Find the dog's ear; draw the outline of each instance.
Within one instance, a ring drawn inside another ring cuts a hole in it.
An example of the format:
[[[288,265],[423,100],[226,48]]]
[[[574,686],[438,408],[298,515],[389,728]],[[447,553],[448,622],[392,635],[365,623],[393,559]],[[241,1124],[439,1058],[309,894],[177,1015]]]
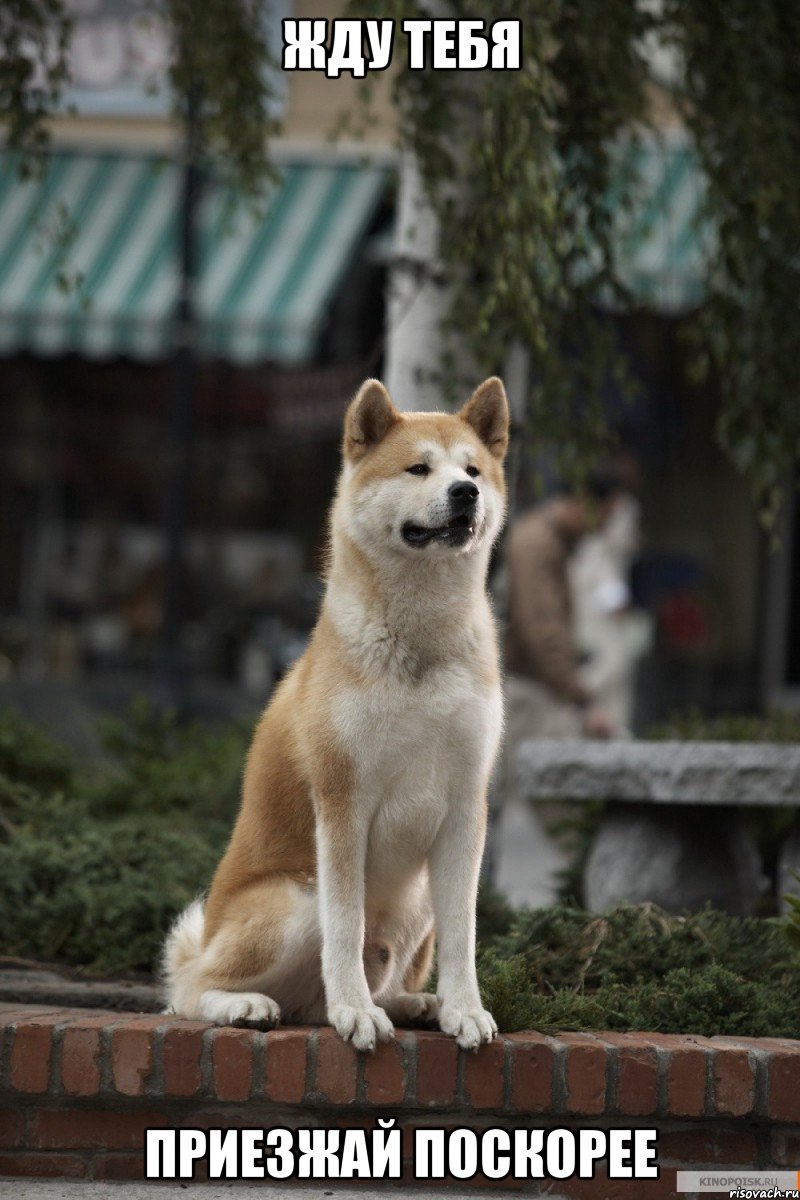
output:
[[[348,409],[345,417],[344,436],[344,453],[346,458],[353,462],[357,461],[382,440],[388,432],[401,418],[400,413],[396,410],[384,385],[376,379],[368,379],[363,383]]]
[[[495,457],[502,460],[506,454],[509,438],[509,408],[503,383],[498,377],[491,377],[480,385],[458,415],[472,427],[481,440]]]

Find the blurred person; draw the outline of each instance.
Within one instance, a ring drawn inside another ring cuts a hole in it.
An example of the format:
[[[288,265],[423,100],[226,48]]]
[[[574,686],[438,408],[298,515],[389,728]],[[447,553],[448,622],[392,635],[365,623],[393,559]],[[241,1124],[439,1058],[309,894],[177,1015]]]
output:
[[[575,617],[575,636],[581,662],[580,670],[583,681],[619,732],[631,730],[636,667],[652,642],[652,621],[648,614],[633,606],[630,581],[632,563],[639,550],[641,539],[639,502],[632,493],[619,496],[604,527],[583,538],[570,562],[570,577]]]
[[[570,560],[581,542],[591,531],[605,526],[624,491],[624,484],[614,471],[592,474],[585,496],[565,492],[523,513],[511,527],[507,541],[505,582],[508,623],[505,646],[505,731],[502,754],[492,792],[487,874],[512,905],[534,907],[556,903],[559,873],[566,867],[566,853],[549,831],[540,811],[527,804],[515,781],[515,758],[520,743],[529,738],[609,738],[617,734],[617,726],[581,674],[575,636]]]
[[[508,625],[505,648],[506,668],[506,745],[510,752],[523,737],[613,737],[618,727],[581,672],[575,634],[573,597],[569,562],[588,533],[604,528],[625,492],[619,472],[608,469],[591,474],[585,494],[562,493],[522,514],[510,530],[507,553]]]

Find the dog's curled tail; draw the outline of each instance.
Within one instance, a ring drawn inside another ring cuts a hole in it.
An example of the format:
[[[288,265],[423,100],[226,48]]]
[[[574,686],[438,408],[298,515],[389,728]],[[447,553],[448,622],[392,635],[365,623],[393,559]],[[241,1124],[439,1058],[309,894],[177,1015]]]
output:
[[[183,1015],[190,1015],[187,1011],[187,990],[195,990],[191,988],[203,947],[204,921],[204,900],[198,897],[175,920],[166,937],[161,964],[161,973],[168,1009]]]

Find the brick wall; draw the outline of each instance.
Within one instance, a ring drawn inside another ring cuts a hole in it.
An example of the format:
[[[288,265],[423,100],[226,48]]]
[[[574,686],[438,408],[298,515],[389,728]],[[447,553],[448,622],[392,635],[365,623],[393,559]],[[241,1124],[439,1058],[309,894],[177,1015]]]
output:
[[[372,1125],[375,1115],[395,1116],[405,1131],[404,1146],[410,1150],[412,1129],[423,1125],[520,1128],[538,1127],[658,1127],[660,1179],[610,1183],[599,1169],[594,1180],[492,1183],[525,1193],[644,1200],[675,1195],[675,1169],[800,1167],[800,1043],[782,1040],[601,1033],[547,1037],[531,1033],[510,1034],[473,1054],[460,1053],[452,1040],[434,1032],[406,1031],[372,1055],[358,1055],[326,1028],[281,1028],[265,1034],[158,1016],[0,1004],[0,1174],[113,1179],[142,1177],[144,1129],[151,1127],[320,1126]],[[487,1185],[478,1175],[470,1182]]]

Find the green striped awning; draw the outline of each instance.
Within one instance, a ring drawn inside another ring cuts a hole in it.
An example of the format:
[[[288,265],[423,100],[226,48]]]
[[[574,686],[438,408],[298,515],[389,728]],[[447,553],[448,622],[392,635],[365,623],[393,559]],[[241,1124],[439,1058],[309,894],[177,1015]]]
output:
[[[43,174],[30,181],[20,179],[17,162],[6,154],[0,161],[0,355],[20,350],[52,355],[73,351],[92,357],[123,355],[149,359],[169,352],[177,283],[177,218],[181,180],[176,165],[155,159],[57,152],[50,156]],[[231,188],[215,182],[206,185],[198,216],[200,247],[197,297],[200,351],[244,363],[267,359],[290,363],[306,360],[315,353],[331,300],[370,223],[387,185],[388,171],[383,167],[337,163],[296,162],[282,167],[280,181],[256,208]]]
[[[619,168],[621,179],[630,179],[632,188],[630,206],[616,206],[614,212],[615,243],[619,274],[637,303],[663,313],[678,314],[702,303],[710,259],[714,252],[713,230],[703,221],[704,181],[694,149],[685,134],[676,133],[671,135],[641,137],[627,141],[621,148]]]

